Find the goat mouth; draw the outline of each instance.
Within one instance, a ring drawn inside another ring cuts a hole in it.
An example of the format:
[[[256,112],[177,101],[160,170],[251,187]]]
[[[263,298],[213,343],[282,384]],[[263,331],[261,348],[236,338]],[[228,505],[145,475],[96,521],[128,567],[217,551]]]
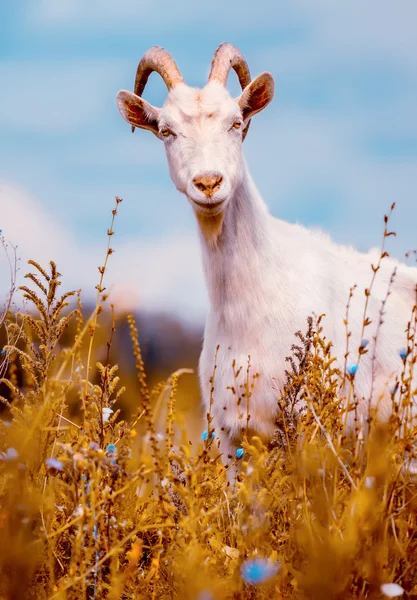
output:
[[[220,207],[224,202],[224,200],[217,201],[213,202],[204,202],[193,200],[194,204],[198,206],[198,207],[208,211],[212,211]]]

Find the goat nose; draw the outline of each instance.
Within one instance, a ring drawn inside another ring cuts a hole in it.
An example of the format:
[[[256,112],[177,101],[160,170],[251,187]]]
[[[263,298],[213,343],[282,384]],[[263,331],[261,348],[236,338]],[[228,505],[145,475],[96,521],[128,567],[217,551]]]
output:
[[[212,195],[219,189],[223,180],[223,176],[218,173],[208,173],[203,175],[195,177],[193,181],[194,186],[205,194],[206,197],[210,197]]]

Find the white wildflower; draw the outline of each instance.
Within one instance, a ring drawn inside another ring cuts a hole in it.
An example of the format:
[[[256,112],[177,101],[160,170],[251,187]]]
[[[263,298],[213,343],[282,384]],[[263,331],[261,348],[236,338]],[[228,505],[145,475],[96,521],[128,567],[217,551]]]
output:
[[[6,452],[1,453],[1,454],[0,458],[4,460],[5,461],[13,461],[17,459],[19,455],[15,448],[9,447]]]
[[[81,504],[79,504],[75,509],[73,512],[73,516],[76,517],[82,516],[84,514],[84,510]]]
[[[365,487],[369,489],[371,489],[374,485],[375,481],[375,477],[371,476],[367,476],[365,480]]]
[[[105,407],[102,409],[102,413],[103,423],[104,423],[108,422],[111,415],[114,411],[109,407]]]
[[[404,589],[399,585],[395,583],[387,583],[381,585],[381,592],[386,596],[390,598],[393,598],[398,597],[403,595],[404,591]]]

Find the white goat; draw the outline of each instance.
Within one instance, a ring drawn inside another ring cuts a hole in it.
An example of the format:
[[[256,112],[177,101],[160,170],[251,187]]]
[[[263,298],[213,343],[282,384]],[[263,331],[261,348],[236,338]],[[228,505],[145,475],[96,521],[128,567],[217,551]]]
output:
[[[219,345],[214,383],[213,424],[220,438],[224,456],[230,455],[239,443],[246,420],[245,398],[238,408],[232,386],[240,396],[245,387],[247,361],[250,354],[251,374],[259,373],[250,401],[251,431],[268,440],[272,434],[277,416],[277,386],[285,377],[285,357],[289,355],[295,332],[305,329],[308,315],[325,313],[324,332],[333,343],[333,351],[342,367],[346,346],[344,318],[350,288],[355,282],[360,290],[352,299],[350,310],[350,349],[356,351],[360,344],[364,305],[363,291],[369,284],[372,275],[370,265],[375,256],[361,254],[353,249],[336,245],[326,236],[279,220],[271,216],[252,179],[242,155],[242,145],[252,117],[272,101],[275,83],[270,73],[263,73],[252,81],[246,62],[238,50],[227,43],[219,46],[213,59],[207,85],[202,90],[187,87],[172,57],[162,48],[154,47],[145,54],[138,66],[134,92],[120,91],[117,97],[118,108],[123,118],[134,127],[148,129],[164,142],[171,177],[178,190],[186,195],[195,213],[200,233],[204,268],[211,306],[206,325],[200,364],[200,378],[204,405],[208,410],[215,353]],[[397,271],[383,324],[379,334],[374,374],[373,400],[378,400],[382,416],[388,416],[391,401],[384,388],[389,378],[403,366],[398,350],[407,345],[405,332],[415,298],[417,270],[385,258],[372,290],[368,313],[373,322],[365,331],[370,340],[375,333],[380,309],[394,266]],[[161,109],[151,106],[141,96],[151,71],[161,74],[169,90],[167,101]],[[355,377],[355,387],[359,397],[368,398],[371,392],[373,348],[370,341],[370,351],[361,358],[360,367]],[[225,87],[230,68],[236,70],[243,92],[234,100]],[[235,382],[232,365],[233,358],[241,369]]]

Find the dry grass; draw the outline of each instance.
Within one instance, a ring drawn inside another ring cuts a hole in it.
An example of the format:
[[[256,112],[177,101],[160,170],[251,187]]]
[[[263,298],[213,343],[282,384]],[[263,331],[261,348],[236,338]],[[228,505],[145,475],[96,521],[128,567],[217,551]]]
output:
[[[117,404],[124,390],[109,356],[116,321],[109,329],[102,363],[93,364],[98,322],[106,300],[103,278],[111,251],[112,221],[106,258],[100,271],[96,307],[89,319],[83,321],[80,298],[71,313],[67,308],[74,292],[58,295],[61,278],[53,262],[46,271],[34,262],[24,292],[33,310],[7,317],[8,344],[2,356],[8,372],[3,381],[10,391],[0,428],[0,599],[161,599],[374,598],[382,598],[381,584],[401,584],[406,598],[417,594],[417,485],[402,468],[413,453],[414,432],[409,409],[417,394],[410,384],[416,360],[416,307],[410,317],[408,350],[403,359],[403,374],[392,386],[393,413],[389,423],[382,424],[370,413],[370,434],[365,440],[358,428],[348,440],[343,431],[348,412],[355,410],[354,374],[335,369],[331,345],[323,336],[320,319],[310,319],[289,360],[287,385],[281,398],[277,398],[282,417],[268,449],[256,438],[244,441],[239,480],[228,486],[212,419],[207,415],[207,439],[191,446],[181,412],[175,408],[181,371],[173,374],[168,380],[149,390],[133,317],[129,321],[140,391],[137,412],[127,421],[120,420]],[[79,419],[69,419],[68,399],[76,394],[80,408]],[[62,336],[71,321],[77,327],[74,339],[63,347]],[[155,425],[164,406],[166,435],[159,435]],[[24,374],[23,382],[17,379],[18,368]],[[348,399],[342,397],[341,389],[348,389]]]

